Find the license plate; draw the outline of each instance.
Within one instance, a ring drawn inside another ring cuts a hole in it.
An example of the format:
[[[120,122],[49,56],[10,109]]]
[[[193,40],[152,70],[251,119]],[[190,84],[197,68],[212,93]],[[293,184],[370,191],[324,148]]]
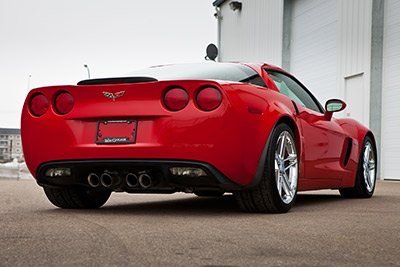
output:
[[[117,144],[136,143],[136,138],[137,120],[112,120],[110,121],[98,121],[97,124],[96,136],[95,143],[102,144]]]

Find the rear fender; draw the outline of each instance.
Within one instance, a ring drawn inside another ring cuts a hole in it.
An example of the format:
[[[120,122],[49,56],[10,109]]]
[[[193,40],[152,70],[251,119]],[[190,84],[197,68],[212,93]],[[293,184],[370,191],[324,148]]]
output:
[[[231,96],[231,100],[237,97],[242,101],[242,110],[245,106],[248,110],[243,113],[249,113],[253,112],[248,107],[252,107],[263,112],[260,114],[252,114],[252,116],[261,116],[258,129],[254,132],[255,134],[254,139],[259,140],[258,144],[262,144],[261,148],[258,152],[256,171],[255,175],[251,181],[246,187],[246,189],[256,187],[261,181],[263,176],[268,147],[269,147],[271,133],[276,126],[281,123],[286,123],[291,127],[295,135],[297,146],[299,156],[303,148],[300,136],[302,135],[297,124],[296,111],[291,99],[273,90],[263,88],[262,90],[255,92],[251,98],[247,99],[241,95],[240,90],[237,86],[233,86],[236,96]],[[303,165],[299,160],[299,170],[302,171]],[[255,97],[256,97],[258,101],[250,101]],[[242,114],[243,110],[240,112],[234,112],[237,114]],[[247,144],[242,148],[246,151]],[[234,105],[236,109],[239,106]],[[248,142],[252,142],[253,140],[248,140]]]

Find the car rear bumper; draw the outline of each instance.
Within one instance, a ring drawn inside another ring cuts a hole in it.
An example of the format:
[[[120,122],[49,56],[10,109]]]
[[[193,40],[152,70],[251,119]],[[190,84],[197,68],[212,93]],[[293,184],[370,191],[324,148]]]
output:
[[[52,187],[73,186],[81,186],[89,188],[108,189],[115,191],[124,191],[134,193],[171,193],[181,191],[191,192],[200,191],[223,191],[228,192],[243,189],[243,186],[234,183],[213,166],[207,163],[197,161],[177,160],[131,159],[93,159],[89,160],[78,160],[56,161],[47,162],[40,165],[36,174],[38,184],[42,186]],[[207,176],[193,177],[173,175],[170,170],[171,167],[189,167],[202,169]],[[93,186],[88,179],[90,174],[94,174],[100,178],[104,173],[111,174],[114,180],[110,186],[104,186],[100,181],[98,185]],[[127,174],[134,174],[138,178],[142,174],[148,175],[151,180],[151,185],[147,187],[143,187],[139,183],[133,186],[127,180]],[[57,168],[66,168],[70,170],[70,175],[53,177],[46,175],[47,170]]]
[[[268,135],[275,123],[275,119],[250,112],[247,102],[256,106],[258,110],[268,110],[268,103],[260,96],[266,93],[264,89],[260,90],[259,95],[248,94],[247,85],[236,85],[240,88],[234,88],[230,85],[221,85],[214,81],[189,81],[185,80],[131,85],[118,85],[118,89],[126,92],[125,98],[115,102],[105,97],[102,91],[115,90],[113,85],[89,86],[84,87],[76,86],[63,86],[39,88],[31,91],[24,105],[21,122],[22,143],[27,166],[36,179],[39,167],[48,162],[75,160],[89,161],[93,159],[103,160],[114,159],[163,159],[170,160],[183,159],[195,162],[205,162],[217,168],[223,175],[236,184],[247,186],[253,183],[259,168],[259,164]],[[209,85],[219,88],[225,99],[217,109],[207,112],[198,108],[192,98],[183,110],[173,112],[165,108],[160,100],[164,89],[178,84],[187,90],[191,95],[195,95],[198,88]],[[66,91],[73,95],[75,103],[73,110],[69,113],[64,115],[59,114],[51,108],[43,115],[39,117],[32,115],[29,108],[31,97],[39,93],[44,95],[50,100],[55,98],[60,91]],[[107,135],[109,125],[117,126],[120,131]],[[100,142],[105,139],[113,141],[128,137],[129,142]],[[242,99],[237,97],[238,92],[243,92]],[[134,127],[129,128],[127,122],[131,122]],[[236,99],[233,106],[231,98]]]

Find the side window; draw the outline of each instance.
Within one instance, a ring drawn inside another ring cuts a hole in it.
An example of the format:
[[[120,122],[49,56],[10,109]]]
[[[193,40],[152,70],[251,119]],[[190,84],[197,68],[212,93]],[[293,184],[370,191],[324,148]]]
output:
[[[256,74],[253,75],[245,79],[240,81],[241,82],[255,85],[263,87],[268,88],[264,81],[261,77],[261,76],[256,73]]]
[[[280,92],[285,95],[292,99],[301,105],[308,108],[321,113],[322,111],[319,106],[311,95],[303,87],[290,77],[286,75],[276,71],[266,70],[269,75],[272,79]]]

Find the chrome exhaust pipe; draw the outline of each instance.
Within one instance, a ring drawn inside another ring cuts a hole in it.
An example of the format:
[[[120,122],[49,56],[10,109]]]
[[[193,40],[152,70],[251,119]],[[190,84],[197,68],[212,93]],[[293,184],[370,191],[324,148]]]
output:
[[[105,171],[100,177],[100,179],[101,185],[107,188],[115,186],[121,183],[121,179],[120,178],[116,172],[111,172]]]
[[[92,187],[96,187],[100,186],[100,179],[98,175],[94,173],[90,173],[88,176],[88,184]]]
[[[132,173],[128,173],[125,178],[126,185],[131,188],[137,187],[139,183],[137,175],[136,175]]]
[[[152,185],[152,180],[150,176],[146,174],[140,174],[139,179],[139,183],[142,188],[150,188]]]

